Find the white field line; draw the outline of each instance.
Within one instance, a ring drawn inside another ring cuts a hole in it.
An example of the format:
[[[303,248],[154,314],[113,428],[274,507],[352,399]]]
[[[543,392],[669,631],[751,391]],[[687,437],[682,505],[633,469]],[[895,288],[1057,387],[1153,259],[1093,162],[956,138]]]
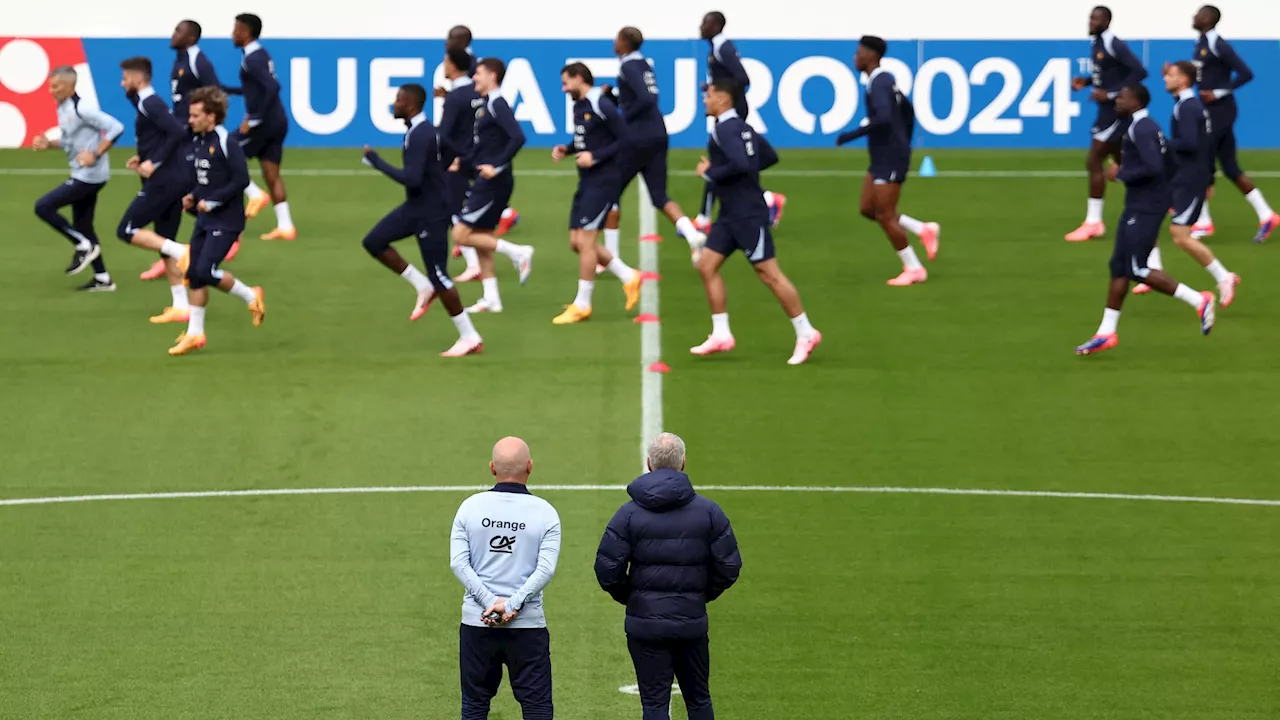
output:
[[[640,471],[647,471],[647,448],[652,439],[663,431],[663,379],[661,373],[648,371],[649,366],[661,359],[661,331],[659,322],[641,324],[641,355],[640,359],[642,379],[641,416],[641,448]],[[639,234],[641,238],[657,233],[657,211],[653,206],[645,183],[642,178],[638,185],[638,204]],[[659,281],[643,283],[641,291],[640,313],[660,318]],[[639,242],[639,269],[644,272],[659,273],[659,256],[657,242]]]
[[[909,494],[1079,499],[1214,504],[1280,507],[1280,499],[1270,499],[1084,492],[877,486],[787,486],[765,485],[698,485],[699,492],[746,492],[826,494]],[[318,495],[397,493],[461,493],[488,490],[492,485],[436,485],[432,486],[397,486],[261,489],[111,494],[0,499],[0,506],[35,505],[108,501]],[[535,485],[531,488],[536,492],[574,492],[625,491],[626,484]]]
[[[937,172],[939,178],[962,178],[967,179],[1000,178],[1025,179],[1082,178],[1086,176],[1085,171],[1069,170],[988,170],[974,169],[970,170],[946,170]],[[862,177],[866,174],[865,170],[857,169],[842,170],[828,169],[824,170],[779,168],[766,171],[770,177]],[[303,177],[381,177],[381,173],[369,170],[347,169],[298,168],[282,170],[283,175]],[[67,170],[58,168],[0,168],[0,176],[67,176]],[[539,177],[578,177],[575,170],[524,169],[519,171],[520,176]],[[1254,178],[1280,178],[1280,171],[1254,171],[1248,173]],[[122,175],[126,171],[119,169]]]

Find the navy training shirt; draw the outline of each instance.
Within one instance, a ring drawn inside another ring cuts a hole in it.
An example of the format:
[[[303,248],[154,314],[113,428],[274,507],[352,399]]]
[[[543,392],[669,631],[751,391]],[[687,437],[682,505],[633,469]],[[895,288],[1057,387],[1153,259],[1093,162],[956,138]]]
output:
[[[1252,80],[1254,76],[1252,71],[1236,53],[1230,44],[1219,36],[1216,30],[1210,30],[1197,40],[1192,61],[1198,68],[1198,81],[1200,89],[1213,91],[1219,98],[1230,95],[1237,89]]]
[[[632,141],[641,142],[669,139],[663,115],[659,107],[659,89],[651,66],[643,54],[637,51],[622,57],[617,79],[618,101]]]
[[[228,131],[222,126],[215,126],[214,131],[194,136],[194,164],[196,179],[195,188],[192,192],[196,199],[213,206],[211,212],[197,212],[197,226],[238,231],[243,229],[245,222],[243,192],[250,182],[247,161],[238,143],[230,139]]]
[[[186,124],[189,120],[189,104],[191,93],[200,87],[220,85],[214,66],[198,46],[194,45],[187,49],[178,51],[171,72],[171,88],[173,107],[173,114],[180,123]]]
[[[425,113],[421,112],[410,120],[410,125],[404,137],[402,153],[403,168],[397,168],[389,164],[372,150],[362,160],[404,187],[405,195],[404,208],[429,221],[448,221],[451,215],[447,202],[445,170],[443,166],[435,129],[426,119]]]
[[[591,152],[594,162],[591,168],[578,167],[580,180],[618,180],[617,163],[611,161],[623,148],[627,138],[627,131],[617,105],[611,96],[604,93],[601,88],[592,87],[582,98],[574,102],[574,136],[569,149],[570,153]]]
[[[1126,185],[1125,212],[1166,215],[1171,203],[1169,159],[1167,155],[1166,139],[1158,124],[1150,116],[1145,108],[1133,114],[1130,125],[1124,137],[1122,152],[1122,164],[1117,179]]]
[[[137,154],[141,161],[151,161],[157,169],[167,165],[166,169],[176,169],[184,158],[182,154],[189,136],[184,124],[172,115],[167,104],[156,94],[153,87],[147,86],[137,93],[127,95],[137,110],[135,121],[135,132],[137,147]]]
[[[469,153],[464,156],[464,163],[470,166],[491,165],[500,173],[510,170],[515,156],[526,141],[526,137],[507,102],[498,89],[481,98],[485,101],[475,112],[473,143]]]
[[[253,40],[242,49],[243,55],[240,70],[241,88],[224,88],[229,94],[243,94],[250,127],[264,125],[274,128],[282,128],[287,126],[287,116],[280,100],[280,85],[275,75],[274,62],[259,41]]]
[[[1174,107],[1171,120],[1169,142],[1172,149],[1175,168],[1172,183],[1175,187],[1204,190],[1210,182],[1213,170],[1214,150],[1211,135],[1210,116],[1202,102],[1193,90],[1189,89],[1179,95]]]
[[[718,117],[708,145],[708,155],[711,165],[704,175],[721,204],[719,219],[769,222],[769,209],[764,200],[759,178],[760,172],[778,162],[777,154],[765,138],[756,134],[752,128],[738,116],[737,110],[729,110]]]
[[[457,158],[467,155],[474,141],[474,133],[476,112],[485,105],[469,77],[463,77],[455,80],[452,87],[445,96],[438,130],[441,161],[446,168]]]
[[[733,80],[744,94],[750,82],[735,45],[724,34],[720,33],[708,41],[711,47],[711,51],[708,57],[707,76],[707,84],[719,79],[726,78]]]
[[[1114,101],[1121,88],[1127,84],[1140,82],[1147,77],[1147,72],[1140,59],[1136,57],[1126,42],[1118,38],[1109,29],[1092,38],[1092,60],[1093,66],[1092,87],[1107,91],[1108,101]]]

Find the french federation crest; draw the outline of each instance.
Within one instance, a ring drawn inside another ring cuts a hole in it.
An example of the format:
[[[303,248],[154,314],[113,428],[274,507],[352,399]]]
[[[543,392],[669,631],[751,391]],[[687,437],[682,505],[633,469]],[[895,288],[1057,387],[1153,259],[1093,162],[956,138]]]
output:
[[[180,78],[184,76],[185,70],[185,69],[180,68],[178,71],[178,75]]]
[[[215,146],[211,145],[210,147],[209,145],[209,154],[212,155],[215,153]]]

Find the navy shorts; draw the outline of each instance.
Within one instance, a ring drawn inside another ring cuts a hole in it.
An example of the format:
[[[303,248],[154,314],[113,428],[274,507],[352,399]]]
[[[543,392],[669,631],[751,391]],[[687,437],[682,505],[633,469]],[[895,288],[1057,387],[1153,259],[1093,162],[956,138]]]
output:
[[[1148,275],[1147,259],[1157,242],[1165,215],[1156,213],[1136,213],[1126,210],[1120,217],[1113,254],[1109,264],[1112,278],[1127,277],[1137,281],[1143,281]]]
[[[581,180],[573,197],[569,220],[569,228],[573,230],[578,229],[596,231],[601,229],[608,214],[619,198],[620,193],[615,183],[586,180]]]
[[[447,272],[449,232],[449,219],[431,219],[415,209],[400,205],[383,217],[369,232],[363,240],[364,247],[371,255],[378,256],[394,242],[413,236],[417,242],[425,265],[424,271],[437,291],[443,291],[453,287]]]
[[[238,142],[247,158],[257,158],[261,161],[270,162],[279,165],[282,160],[284,143],[288,130],[287,126],[276,128],[263,124],[250,129],[248,134],[242,135],[237,131],[234,135],[234,139]]]
[[[668,159],[668,141],[658,142],[633,147],[624,151],[618,161],[622,184],[619,199],[637,175],[642,176],[654,206],[660,209],[670,200],[667,191]]]
[[[775,258],[775,249],[771,231],[771,224],[767,216],[759,221],[728,219],[718,219],[712,226],[707,239],[706,248],[725,256],[732,254],[736,250],[741,250],[752,264]]]
[[[1173,197],[1171,226],[1192,226],[1197,222],[1206,198],[1206,188],[1202,186],[1194,188],[1183,188],[1175,186],[1173,190]]]
[[[510,167],[491,179],[477,178],[470,191],[459,215],[460,223],[475,230],[488,231],[495,229],[499,224],[503,212],[508,206],[514,187],[514,181]]]
[[[1227,96],[1205,107],[1209,114],[1210,138],[1215,153],[1210,162],[1210,172],[1215,172],[1215,164],[1220,165],[1224,174],[1233,180],[1244,174],[1237,159],[1237,142],[1234,132],[1234,125],[1238,111],[1237,105],[1232,96]]]
[[[1097,114],[1093,125],[1090,131],[1093,140],[1113,145],[1118,145],[1122,143],[1124,132],[1127,128],[1129,123],[1119,117],[1114,100],[1098,104]]]
[[[869,167],[868,172],[876,185],[891,184],[905,185],[909,171],[910,155],[902,159],[874,163]]]
[[[450,172],[446,171],[446,188],[448,209],[452,217],[459,217],[466,200],[471,184],[471,179],[464,169],[457,172]]]
[[[238,238],[240,231],[236,229],[204,226],[198,220],[190,239],[190,262],[186,273],[186,277],[190,288],[195,289],[217,284],[222,278],[222,272],[217,267],[225,258],[231,247]]]
[[[128,207],[120,222],[117,234],[119,238],[128,242],[136,231],[152,224],[155,232],[166,239],[176,239],[183,214],[181,199],[195,187],[194,181],[188,183],[185,175],[172,177],[154,175],[142,181],[142,188]]]

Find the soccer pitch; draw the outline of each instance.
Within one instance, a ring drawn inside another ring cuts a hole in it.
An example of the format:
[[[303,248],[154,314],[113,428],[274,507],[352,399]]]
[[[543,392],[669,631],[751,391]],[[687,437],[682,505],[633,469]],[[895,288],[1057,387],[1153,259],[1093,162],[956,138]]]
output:
[[[789,197],[777,253],[825,340],[807,366],[787,367],[794,332],[742,257],[725,266],[737,350],[708,359],[686,353],[710,331],[708,310],[686,246],[663,219],[659,245],[664,426],[688,441],[690,477],[731,516],[745,561],[740,583],[711,606],[712,689],[721,718],[1274,720],[1280,712],[1280,455],[1276,452],[1280,287],[1276,248],[1251,244],[1256,216],[1231,185],[1220,181],[1211,248],[1244,282],[1207,340],[1186,305],[1151,294],[1126,301],[1119,348],[1094,358],[1073,355],[1101,318],[1111,241],[1062,242],[1084,214],[1083,152],[933,152],[942,176],[906,183],[902,212],[943,224],[941,252],[924,286],[886,288],[900,264],[879,229],[856,214],[865,151],[785,151],[764,185]],[[549,322],[574,295],[576,266],[565,231],[575,174],[539,149],[520,153],[514,204],[524,217],[510,237],[538,247],[533,276],[524,288],[500,261],[505,313],[477,318],[485,353],[455,361],[437,357],[456,337],[441,307],[411,325],[412,289],[366,255],[359,239],[401,197],[399,187],[360,166],[360,152],[287,150],[284,167],[299,240],[265,244],[271,211],[252,221],[232,271],[268,291],[269,318],[256,330],[238,300],[212,297],[206,350],[178,359],[165,354],[180,329],[146,322],[169,301],[164,284],[136,280],[154,257],[113,240],[115,222],[138,186],[121,167],[99,202],[97,225],[117,293],[76,294],[86,276],[62,276],[71,247],[32,215],[33,202],[65,177],[60,155],[0,151],[0,268],[0,578],[0,718],[208,719],[445,718],[458,716],[457,639],[461,588],[448,569],[447,529],[466,487],[485,487],[490,445],[505,433],[528,439],[536,462],[531,484],[560,510],[565,547],[546,598],[560,719],[609,720],[640,717],[619,607],[596,587],[591,565],[602,530],[639,468],[642,413],[641,328],[625,314],[616,281],[601,277],[591,321],[561,328]],[[65,496],[307,489],[331,493],[226,495],[18,505],[3,500]],[[672,154],[671,194],[691,212],[700,197],[695,151]],[[1280,206],[1280,153],[1245,153],[1242,163]],[[1170,273],[1198,289],[1213,289],[1209,275],[1164,241]],[[625,204],[623,259],[638,264],[635,191]],[[1087,493],[1264,500],[1255,504],[1088,497]],[[504,683],[492,718],[520,716]],[[1123,188],[1110,186],[1106,221],[1114,229]],[[375,487],[412,488],[405,492],[337,492]]]

